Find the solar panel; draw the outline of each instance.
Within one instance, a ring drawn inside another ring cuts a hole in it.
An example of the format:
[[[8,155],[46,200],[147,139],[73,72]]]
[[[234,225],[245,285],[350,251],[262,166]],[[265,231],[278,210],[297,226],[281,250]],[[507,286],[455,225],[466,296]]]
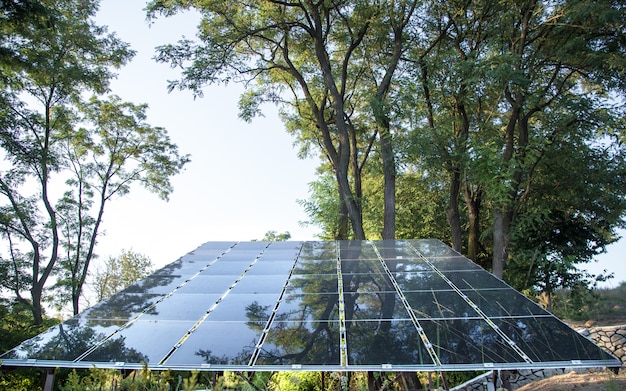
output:
[[[386,370],[405,371],[458,371],[462,370],[582,367],[620,367],[620,361],[506,284],[439,241],[426,240],[305,242],[209,242],[103,302],[25,342],[0,357],[3,366],[137,368],[146,363],[149,369],[274,371],[295,370],[356,371]]]

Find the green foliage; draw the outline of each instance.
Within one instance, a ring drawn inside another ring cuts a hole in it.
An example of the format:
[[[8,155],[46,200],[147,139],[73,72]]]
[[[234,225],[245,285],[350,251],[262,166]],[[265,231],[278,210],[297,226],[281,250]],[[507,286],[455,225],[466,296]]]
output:
[[[552,294],[549,300],[549,304],[543,299],[547,299],[547,294],[540,295],[540,303],[546,307],[556,316],[560,318],[575,321],[582,321],[589,320],[594,312],[598,313],[596,308],[603,300],[600,294],[582,282],[567,289],[558,289]]]
[[[4,299],[0,299],[0,352],[5,352],[20,344],[20,343],[37,335],[59,322],[57,319],[51,319],[44,317],[43,324],[39,326],[34,325],[32,313],[29,305],[21,302],[10,302]],[[39,369],[20,368],[9,371],[0,371],[0,389],[8,391],[28,391],[41,389],[41,373]]]
[[[1,288],[22,301],[22,295],[29,294],[35,323],[42,323],[42,301],[53,296],[59,306],[71,301],[75,314],[79,309],[79,300],[91,262],[95,257],[95,246],[106,203],[116,196],[126,195],[133,183],[140,183],[166,200],[172,189],[170,177],[180,172],[189,159],[180,155],[164,129],[150,126],[145,122],[147,106],[123,102],[117,97],[85,99],[89,95],[106,93],[114,70],[131,59],[134,52],[114,35],[91,21],[98,8],[98,1],[66,0],[34,2],[4,4],[2,17],[10,21],[2,24],[0,72],[3,76],[0,82],[0,145],[7,168],[0,179],[0,231],[9,256],[0,260]],[[56,294],[50,296],[48,282],[51,276],[56,277]]]
[[[122,290],[138,280],[151,274],[153,269],[152,261],[145,255],[129,250],[123,250],[118,256],[109,258],[104,265],[104,270],[100,270],[95,273],[93,285],[98,301],[100,301]]]
[[[608,288],[600,288],[589,291],[585,290],[578,292],[573,292],[570,290],[561,290],[557,291],[553,306],[554,314],[564,319],[569,319],[582,321],[591,320],[598,322],[598,324],[622,324],[626,319],[626,282],[622,282],[618,287],[610,289]]]
[[[318,236],[323,240],[334,240],[338,238],[342,230],[341,211],[341,201],[338,199],[336,185],[329,172],[324,172],[313,182],[309,184],[310,199],[306,200],[298,200],[298,202],[303,208],[309,217],[310,221],[300,222],[304,225],[313,225],[322,228],[322,233]]]
[[[233,1],[186,3],[153,0],[148,7],[150,16],[170,15],[191,7],[203,12],[198,40],[160,47],[158,61],[189,65],[172,87],[199,90],[206,84],[236,80],[254,82],[240,100],[241,117],[248,120],[260,113],[261,103],[278,103],[286,126],[305,156],[317,149],[326,164],[321,172],[334,173],[312,185],[311,198],[301,202],[314,224],[323,227],[322,239],[356,237],[381,238],[391,209],[397,213],[395,237],[435,237],[471,247],[472,257],[493,258],[499,276],[506,265],[514,265],[516,275],[527,265],[531,271],[528,284],[537,284],[539,270],[528,265],[526,249],[541,247],[542,256],[564,277],[614,239],[626,207],[621,200],[626,192],[621,171],[623,151],[608,153],[604,161],[592,150],[598,146],[623,149],[611,136],[624,135],[624,105],[616,104],[624,95],[624,13],[614,1],[580,1],[555,5],[542,2],[395,2],[289,3]],[[557,229],[577,237],[573,246],[554,236]],[[593,178],[589,199],[575,199],[586,191],[584,178]],[[397,181],[395,206],[387,191]],[[350,235],[343,225],[345,214],[353,221]],[[595,193],[604,184],[610,184],[610,191]],[[598,18],[587,17],[592,9]]]
[[[16,369],[9,372],[1,371],[0,374],[0,388],[5,391],[38,391],[42,389],[41,382],[41,372],[37,369]]]
[[[438,377],[444,376],[446,384],[451,388],[457,386],[466,382],[482,374],[482,372],[470,371],[464,371],[460,372],[446,372]],[[442,383],[440,380],[436,381],[440,384]]]
[[[283,232],[284,233],[279,233],[276,231],[270,230],[265,233],[263,238],[260,240],[265,241],[286,241],[290,239],[291,238],[291,234],[287,231]]]
[[[0,298],[0,334],[3,336],[0,339],[0,351],[5,352],[13,348],[22,342],[35,336],[52,326],[59,323],[58,319],[48,318],[44,318],[43,324],[38,326],[34,324],[31,310],[29,305],[20,301],[10,302]]]
[[[275,390],[286,391],[325,391],[321,389],[320,372],[280,372],[273,376],[271,384],[271,388]]]
[[[134,371],[127,376],[123,376],[118,370],[92,368],[88,370],[72,370],[64,379],[60,379],[58,387],[60,391],[151,391],[168,391],[172,390],[189,391],[193,391],[202,388],[210,387],[210,384],[200,380],[200,373],[196,371],[181,373],[175,375],[169,371],[150,371],[146,368],[140,370]]]

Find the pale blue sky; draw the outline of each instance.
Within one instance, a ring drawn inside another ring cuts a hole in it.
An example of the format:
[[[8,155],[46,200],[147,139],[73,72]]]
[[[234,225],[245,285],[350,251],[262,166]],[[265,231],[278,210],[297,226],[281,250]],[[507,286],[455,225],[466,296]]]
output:
[[[207,241],[261,239],[266,231],[290,232],[294,241],[315,239],[316,228],[301,228],[298,222],[308,218],[295,200],[308,198],[308,184],[314,180],[317,160],[299,160],[291,138],[285,131],[273,106],[268,106],[264,111],[265,117],[247,123],[237,118],[237,101],[243,87],[236,84],[206,87],[203,98],[194,99],[190,91],[175,91],[167,93],[167,80],[178,78],[179,71],[152,60],[155,46],[175,41],[184,34],[193,38],[197,20],[189,15],[157,20],[151,27],[145,22],[144,1],[104,0],[97,18],[97,24],[106,25],[137,52],[133,61],[119,71],[119,76],[111,85],[112,92],[128,102],[149,104],[148,123],[166,128],[182,154],[191,154],[191,161],[183,173],[173,178],[174,192],[167,203],[138,186],[126,198],[114,200],[105,212],[105,236],[100,240],[98,251],[103,259],[119,253],[122,248],[135,250],[148,256],[159,266],[173,261]]]
[[[184,172],[173,179],[174,191],[168,203],[137,187],[126,198],[114,200],[106,210],[104,227],[107,234],[99,241],[98,252],[102,259],[119,254],[122,249],[131,249],[149,256],[155,265],[161,266],[173,261],[207,241],[260,239],[268,230],[290,231],[293,240],[313,240],[317,232],[316,228],[303,228],[297,223],[308,218],[295,200],[308,198],[308,184],[315,179],[316,160],[300,160],[273,107],[267,106],[263,117],[247,123],[237,118],[237,101],[243,87],[236,84],[206,87],[203,98],[194,99],[189,91],[167,93],[167,80],[177,79],[180,72],[152,60],[155,46],[174,42],[182,36],[194,38],[197,18],[190,14],[160,19],[150,26],[145,19],[145,1],[102,0],[96,23],[106,25],[138,53],[133,61],[119,71],[119,77],[111,84],[112,92],[128,102],[149,104],[148,121],[151,125],[165,127],[182,154],[191,154],[191,161]],[[623,261],[626,253],[626,240],[621,240],[589,267],[592,273],[607,269],[617,277],[607,285],[616,286],[621,281],[626,281],[626,265]]]

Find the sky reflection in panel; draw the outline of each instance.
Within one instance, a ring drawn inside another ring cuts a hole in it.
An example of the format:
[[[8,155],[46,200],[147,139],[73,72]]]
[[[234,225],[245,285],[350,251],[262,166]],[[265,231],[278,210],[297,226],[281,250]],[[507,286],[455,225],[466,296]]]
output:
[[[144,361],[151,368],[227,370],[382,370],[418,371],[577,366],[619,366],[619,361],[596,346],[521,294],[437,240],[399,240],[395,241],[280,242],[209,242],[123,291],[0,356],[5,366],[36,366],[140,368]]]

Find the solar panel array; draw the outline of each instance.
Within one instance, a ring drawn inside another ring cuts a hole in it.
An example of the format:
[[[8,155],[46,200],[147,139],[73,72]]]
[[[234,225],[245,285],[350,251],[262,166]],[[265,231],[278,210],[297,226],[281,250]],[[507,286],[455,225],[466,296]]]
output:
[[[289,370],[362,371],[366,370],[437,371],[563,367],[620,366],[619,360],[603,350],[514,289],[437,240],[400,240],[394,241],[278,242],[209,242],[123,291],[0,356],[3,366],[140,368],[144,362],[152,369],[259,370]]]

